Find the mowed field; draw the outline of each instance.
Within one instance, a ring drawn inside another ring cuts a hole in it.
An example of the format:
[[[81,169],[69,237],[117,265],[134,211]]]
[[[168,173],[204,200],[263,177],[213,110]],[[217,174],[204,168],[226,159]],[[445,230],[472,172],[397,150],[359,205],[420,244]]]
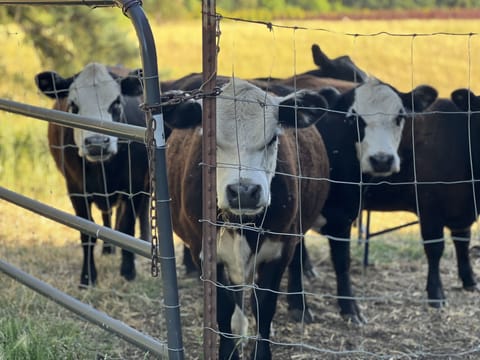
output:
[[[335,282],[326,240],[317,234],[310,234],[307,241],[319,274],[318,278],[304,285],[318,322],[311,325],[293,323],[288,317],[284,296],[280,296],[274,340],[274,359],[367,359],[380,358],[403,359],[479,358],[480,302],[478,294],[462,292],[457,278],[453,247],[448,240],[441,273],[449,302],[445,309],[438,311],[431,310],[425,302],[426,263],[416,226],[373,239],[370,257],[372,265],[366,270],[361,266],[363,247],[353,242],[352,277],[369,324],[361,328],[342,322],[334,300]],[[251,23],[223,19],[220,23],[218,73],[243,77],[288,77],[314,68],[310,47],[315,42],[331,57],[348,54],[362,69],[405,92],[423,83],[436,87],[443,98],[457,88],[469,87],[480,94],[480,23],[476,20],[406,20],[278,21],[269,29],[265,24]],[[78,232],[0,200],[0,257],[51,284],[142,331],[160,339],[166,339],[166,329],[162,311],[161,280],[150,276],[148,259],[139,259],[138,279],[129,284],[119,276],[119,255],[108,257],[98,254],[99,284],[95,289],[81,291],[77,288],[82,257]],[[0,273],[0,359],[145,359],[153,357],[100,329],[84,322]],[[64,184],[48,153],[45,122],[3,113],[0,128],[0,185],[71,212]],[[0,97],[47,107],[52,103],[35,90],[33,76],[44,69],[20,30],[12,25],[2,25],[0,34],[5,56],[0,57]],[[192,22],[153,24],[161,80],[173,79],[201,70],[201,22]],[[179,265],[179,282],[186,359],[202,359],[202,285],[199,281],[185,277]],[[374,213],[372,225],[373,231],[415,220],[414,215],[403,213]],[[474,268],[479,273],[479,253],[472,252]],[[478,246],[478,232],[474,231],[472,246]],[[124,64],[133,67],[141,67],[140,56],[137,63]],[[136,41],[133,27],[131,37],[126,41]],[[92,54],[92,61],[102,61]]]

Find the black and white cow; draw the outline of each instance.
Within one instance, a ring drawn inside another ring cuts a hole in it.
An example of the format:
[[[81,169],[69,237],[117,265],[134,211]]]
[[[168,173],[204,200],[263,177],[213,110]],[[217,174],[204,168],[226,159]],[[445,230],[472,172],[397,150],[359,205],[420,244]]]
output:
[[[362,207],[361,201],[365,190],[365,184],[379,178],[391,177],[402,171],[404,165],[399,153],[403,137],[405,124],[411,121],[413,111],[420,112],[426,109],[437,97],[436,90],[428,86],[420,86],[408,93],[401,93],[389,85],[374,79],[370,79],[343,94],[329,88],[320,92],[328,91],[331,109],[316,125],[324,140],[330,163],[330,173],[332,182],[329,195],[322,212],[323,221],[314,229],[328,237],[331,251],[331,256],[337,280],[337,292],[341,315],[359,324],[365,321],[355,300],[349,273],[350,263],[350,238],[351,226]],[[383,199],[388,202],[388,195]]]
[[[423,114],[419,114],[407,122],[399,149],[399,153],[402,158],[401,171],[387,178],[371,178],[363,188],[363,209],[377,211],[408,211],[417,215],[419,219],[421,234],[428,263],[428,270],[426,287],[429,304],[437,308],[444,305],[445,297],[440,272],[440,262],[444,249],[444,227],[449,228],[455,247],[457,259],[458,274],[465,290],[479,290],[469,257],[470,229],[479,212],[475,205],[480,200],[478,180],[480,176],[479,142],[480,120],[473,112],[471,117],[461,111],[476,111],[480,109],[478,98],[465,89],[461,89],[452,93],[453,102],[449,99],[437,99]]]
[[[58,168],[65,179],[68,193],[76,215],[92,221],[91,205],[95,204],[101,212],[104,226],[111,227],[111,216],[113,209],[117,209],[115,229],[130,235],[134,235],[136,219],[142,215],[141,220],[142,237],[148,240],[148,189],[144,184],[145,175],[148,171],[147,153],[145,144],[119,139],[117,137],[75,128],[64,127],[51,122],[48,126],[48,139],[50,151]],[[145,115],[140,108],[140,95],[144,92],[137,70],[124,77],[116,75],[108,70],[106,66],[98,63],[90,63],[79,73],[66,79],[55,72],[48,71],[38,74],[35,79],[38,87],[43,94],[55,100],[54,109],[95,118],[102,122],[121,122],[145,127]],[[82,233],[81,238],[83,249],[83,263],[80,280],[81,286],[95,285],[97,279],[97,272],[94,259],[94,246],[96,239]],[[126,250],[122,250],[121,275],[129,281],[136,277],[134,254]]]
[[[222,87],[222,94],[217,98],[216,163],[218,227],[217,238],[217,279],[221,285],[217,290],[217,318],[220,334],[220,359],[239,359],[236,347],[238,337],[232,335],[232,322],[239,319],[235,293],[229,286],[243,285],[255,275],[255,288],[252,295],[252,307],[257,323],[257,339],[251,358],[271,359],[269,337],[281,278],[303,233],[308,230],[321,210],[328,193],[328,161],[321,136],[313,125],[325,112],[326,103],[322,96],[306,90],[283,97],[276,97],[243,80],[235,78]],[[189,247],[196,263],[200,265],[202,238],[202,187],[202,155],[201,104],[195,102],[181,104],[166,121],[174,128],[167,142],[168,179],[172,202],[173,229]],[[293,284],[301,294],[301,283]]]

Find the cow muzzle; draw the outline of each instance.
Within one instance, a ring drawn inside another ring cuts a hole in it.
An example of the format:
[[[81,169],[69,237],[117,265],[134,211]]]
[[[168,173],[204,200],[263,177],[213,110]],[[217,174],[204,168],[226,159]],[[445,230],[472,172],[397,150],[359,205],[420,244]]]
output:
[[[88,137],[84,139],[84,147],[85,155],[89,161],[95,162],[108,160],[115,152],[112,150],[110,137],[101,135],[94,135]]]
[[[254,215],[260,212],[265,206],[261,201],[262,189],[260,185],[248,183],[236,183],[227,185],[226,190],[226,195],[229,207],[230,207],[229,211],[235,214],[250,215]]]
[[[397,163],[394,155],[383,153],[377,153],[377,154],[369,156],[368,160],[372,171],[372,175],[381,176],[388,176],[394,173],[399,171],[398,166],[395,164]]]

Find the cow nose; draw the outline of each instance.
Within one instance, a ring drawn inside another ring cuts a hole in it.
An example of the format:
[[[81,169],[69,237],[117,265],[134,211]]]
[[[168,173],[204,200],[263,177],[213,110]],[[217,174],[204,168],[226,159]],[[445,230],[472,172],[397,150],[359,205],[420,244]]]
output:
[[[252,184],[246,184],[239,183],[227,185],[227,197],[229,205],[233,208],[253,209],[257,208],[261,193],[261,189],[260,185]]]
[[[378,154],[370,156],[369,160],[373,170],[376,172],[381,173],[390,172],[392,171],[392,167],[394,160],[394,156],[392,155],[381,153],[383,154]]]
[[[110,142],[110,141],[109,137],[104,136],[100,135],[96,135],[88,137],[84,140],[85,146],[90,156],[99,156],[108,153]]]

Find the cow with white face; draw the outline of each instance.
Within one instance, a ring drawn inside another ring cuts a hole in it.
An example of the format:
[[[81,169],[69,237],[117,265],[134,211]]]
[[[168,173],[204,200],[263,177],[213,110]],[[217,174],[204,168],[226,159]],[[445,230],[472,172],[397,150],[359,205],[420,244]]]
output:
[[[136,218],[141,221],[142,238],[148,239],[148,196],[149,190],[144,181],[148,168],[148,162],[145,144],[80,129],[61,126],[51,122],[48,126],[48,139],[50,150],[57,166],[65,179],[72,205],[77,216],[92,220],[91,207],[94,203],[101,212],[104,226],[111,227],[111,213],[117,209],[115,229],[130,235],[134,235]],[[81,115],[98,120],[99,124],[110,122],[121,122],[145,127],[145,115],[139,107],[143,90],[138,71],[134,71],[123,76],[112,73],[104,64],[90,63],[77,75],[65,78],[54,72],[48,71],[38,74],[35,79],[37,86],[42,93],[55,100],[54,109]],[[84,257],[80,281],[82,287],[96,284],[97,276],[93,250],[96,239],[85,234],[81,234]],[[121,275],[128,280],[134,279],[136,275],[133,253],[122,249]],[[104,252],[110,252],[112,248],[104,246]]]
[[[243,80],[234,78],[222,88],[222,93],[217,99],[216,157],[218,230],[217,237],[217,280],[224,285],[217,289],[217,319],[221,335],[219,354],[220,359],[238,359],[236,333],[232,335],[232,317],[236,308],[236,291],[229,290],[228,285],[243,285],[255,275],[256,288],[252,297],[252,306],[257,322],[257,340],[251,358],[271,359],[269,340],[271,322],[274,314],[280,281],[300,238],[299,234],[308,230],[321,210],[328,192],[328,161],[321,136],[313,125],[325,114],[326,100],[315,92],[304,91],[284,97],[276,97]],[[174,230],[190,248],[194,260],[200,265],[202,238],[202,166],[201,103],[188,102],[171,109],[165,109],[167,123],[173,130],[167,141],[168,180],[172,199],[172,220]],[[302,289],[300,283],[291,286]]]
[[[115,79],[111,76],[106,67],[98,64],[93,63],[86,66],[81,73],[79,73],[70,86],[67,98],[68,106],[68,111],[80,115],[98,119],[104,122],[112,121],[119,122],[125,122],[122,104],[121,103],[121,94],[119,85]],[[74,128],[74,141],[78,148],[79,157],[85,157],[91,162],[107,160],[113,155],[117,153],[117,137],[111,136],[77,128]],[[89,106],[80,106],[85,104],[89,104]]]
[[[332,260],[336,275],[338,300],[341,314],[347,319],[357,323],[366,322],[354,298],[349,272],[350,256],[350,233],[352,224],[359,214],[362,206],[360,202],[365,191],[365,184],[380,179],[386,179],[400,172],[402,166],[398,148],[405,137],[403,133],[406,123],[410,124],[415,112],[422,112],[435,101],[437,94],[436,90],[426,85],[417,86],[412,92],[406,93],[399,92],[391,86],[372,78],[358,85],[353,84],[351,89],[342,93],[331,87],[320,89],[320,93],[328,100],[330,110],[316,125],[324,140],[330,163],[330,175],[332,182],[329,195],[321,215],[322,220],[312,228],[329,238]],[[301,305],[290,302],[289,307],[297,308]],[[292,272],[300,272],[298,265]]]
[[[352,91],[352,104],[347,108],[346,121],[351,123],[354,131],[358,129],[358,137],[355,147],[362,172],[376,176],[387,176],[400,171],[400,160],[397,152],[400,142],[406,114],[402,100],[392,88],[374,79],[370,78]]]

